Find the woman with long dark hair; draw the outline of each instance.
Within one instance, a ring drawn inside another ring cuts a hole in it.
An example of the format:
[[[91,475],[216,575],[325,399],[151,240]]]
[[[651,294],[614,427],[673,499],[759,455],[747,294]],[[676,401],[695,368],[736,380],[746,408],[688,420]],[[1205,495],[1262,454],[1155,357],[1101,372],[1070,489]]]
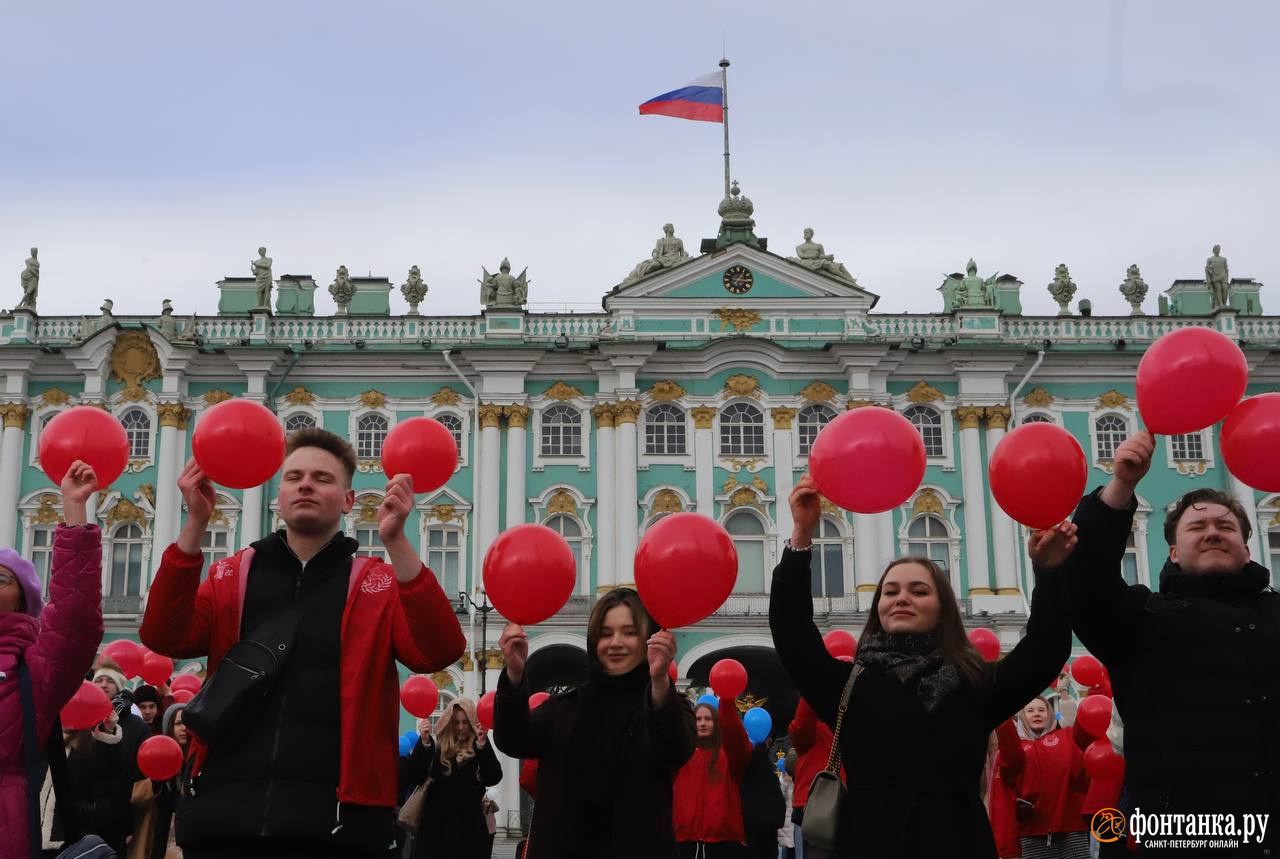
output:
[[[495,702],[494,735],[497,746],[510,757],[538,760],[537,802],[528,838],[527,859],[651,859],[675,859],[677,852],[672,816],[672,781],[694,751],[694,716],[686,700],[676,692],[667,671],[676,654],[675,636],[659,629],[633,590],[618,587],[598,599],[587,628],[588,682],[577,688],[553,696],[531,712],[528,705],[530,684],[525,670],[529,640],[520,625],[508,624],[500,639],[506,668],[499,679]]]
[[[853,665],[828,654],[813,620],[810,582],[810,539],[821,514],[819,493],[808,476],[799,482],[789,498],[795,528],[773,577],[769,621],[778,656],[819,718],[834,726],[845,686],[854,679],[838,742],[848,777],[848,791],[838,823],[835,856],[863,855],[881,858],[925,856],[994,857],[996,852],[979,788],[989,734],[1052,680],[1070,652],[1070,630],[1064,584],[1054,572],[1075,545],[1074,527],[1068,523],[1032,536],[1030,549],[1037,580],[1025,637],[998,663],[986,663],[967,638],[956,599],[944,571],[925,557],[892,561],[878,583]]]
[[[741,786],[751,755],[751,745],[733,699],[721,699],[717,708],[704,701],[695,706],[697,747],[693,755],[677,774],[674,790],[674,820],[676,836],[683,859],[718,859],[743,855],[746,841],[741,795]]]

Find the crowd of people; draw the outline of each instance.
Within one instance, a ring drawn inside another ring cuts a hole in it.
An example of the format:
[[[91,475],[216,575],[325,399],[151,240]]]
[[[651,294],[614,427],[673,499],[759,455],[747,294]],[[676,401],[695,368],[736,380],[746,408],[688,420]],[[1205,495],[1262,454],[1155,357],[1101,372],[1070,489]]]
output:
[[[139,634],[144,645],[169,657],[207,659],[207,679],[195,701],[180,704],[167,684],[134,686],[98,648],[103,635],[100,533],[86,518],[86,500],[97,488],[92,467],[75,463],[61,483],[63,520],[56,532],[47,606],[33,565],[11,550],[0,551],[0,813],[0,855],[207,859],[211,857],[387,857],[479,859],[493,852],[501,753],[522,761],[520,781],[534,808],[518,854],[525,859],[791,857],[1077,857],[1169,852],[1127,832],[1101,838],[1095,814],[1280,815],[1280,596],[1248,553],[1249,517],[1232,496],[1204,488],[1173,504],[1164,528],[1169,550],[1157,590],[1125,583],[1120,569],[1136,506],[1135,488],[1150,467],[1155,439],[1144,431],[1118,447],[1113,478],[1081,501],[1073,520],[1031,535],[1028,550],[1036,577],[1024,637],[998,660],[986,661],[966,635],[959,605],[945,572],[925,557],[897,558],[880,575],[854,657],[833,657],[813,619],[810,558],[822,500],[810,478],[800,480],[788,500],[794,529],[771,579],[769,621],[777,656],[802,697],[791,721],[760,743],[749,739],[737,701],[704,696],[695,704],[674,685],[677,637],[654,621],[636,591],[620,587],[598,597],[586,626],[588,680],[530,707],[529,635],[513,622],[501,634],[502,663],[489,733],[469,698],[454,698],[435,718],[419,720],[416,742],[397,759],[398,662],[418,673],[438,672],[461,657],[466,643],[448,597],[403,532],[414,498],[408,477],[392,476],[377,515],[386,561],[361,556],[339,526],[354,503],[355,455],[345,439],[311,428],[290,434],[278,495],[281,529],[204,571],[200,540],[216,507],[213,485],[193,460],[177,480],[188,514],[178,540],[164,551]],[[1097,738],[1083,731],[1066,673],[1073,632],[1107,669],[1107,687],[1075,691],[1115,697],[1104,741],[1126,761],[1122,777],[1092,776],[1085,752]],[[64,731],[58,713],[87,678],[111,701],[110,712],[93,727]],[[182,772],[158,782],[139,770],[138,748],[154,735],[170,736],[182,750]],[[1236,854],[1276,855],[1280,839],[1264,825]]]

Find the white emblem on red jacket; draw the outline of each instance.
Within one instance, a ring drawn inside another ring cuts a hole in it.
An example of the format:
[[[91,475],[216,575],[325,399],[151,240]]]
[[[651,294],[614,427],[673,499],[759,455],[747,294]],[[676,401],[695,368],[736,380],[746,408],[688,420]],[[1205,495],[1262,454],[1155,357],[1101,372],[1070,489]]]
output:
[[[214,575],[215,580],[221,580],[235,575],[235,565],[229,560],[224,560],[219,562],[217,569]]]
[[[1041,738],[1045,747],[1054,747],[1060,742],[1060,738],[1055,733],[1051,733]]]
[[[392,587],[394,580],[392,576],[383,570],[374,568],[365,575],[360,589],[362,593],[369,594],[377,594],[388,590]]]

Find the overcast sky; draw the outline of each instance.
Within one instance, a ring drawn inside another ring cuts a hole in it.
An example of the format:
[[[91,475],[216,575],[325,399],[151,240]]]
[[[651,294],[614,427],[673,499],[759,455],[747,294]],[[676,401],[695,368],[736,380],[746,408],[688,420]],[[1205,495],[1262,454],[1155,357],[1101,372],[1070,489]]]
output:
[[[1220,241],[1234,276],[1262,279],[1264,308],[1280,314],[1280,113],[1277,3],[1090,0],[1061,4],[1014,2],[847,3],[391,2],[13,2],[0,7],[0,307],[17,303],[22,262],[36,244],[42,264],[40,311],[91,315],[106,296],[119,314],[156,313],[167,296],[181,313],[216,311],[218,279],[245,275],[260,243],[268,246],[276,275],[311,273],[319,283],[317,312],[332,312],[326,288],[339,265],[402,282],[415,263],[431,288],[421,310],[434,315],[478,312],[478,276],[508,255],[516,271],[529,266],[531,301],[591,306],[649,252],[667,220],[691,249],[716,232],[723,178],[720,125],[637,115],[639,103],[716,69],[723,38],[728,44],[733,172],[756,205],[757,233],[788,255],[806,225],[880,301],[880,312],[940,311],[939,283],[973,255],[983,276],[999,271],[1022,278],[1025,313],[1055,311],[1046,287],[1061,261],[1099,314],[1128,312],[1117,286],[1135,261],[1151,288],[1147,310],[1175,277],[1200,277],[1212,244]]]

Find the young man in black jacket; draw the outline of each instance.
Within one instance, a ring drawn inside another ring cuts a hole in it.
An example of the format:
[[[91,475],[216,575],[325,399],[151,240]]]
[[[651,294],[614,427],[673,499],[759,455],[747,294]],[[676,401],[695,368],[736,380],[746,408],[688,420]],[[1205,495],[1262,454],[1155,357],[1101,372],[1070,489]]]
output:
[[[1239,843],[1234,855],[1277,855],[1280,851],[1280,740],[1280,596],[1271,586],[1268,570],[1250,560],[1247,542],[1253,526],[1239,502],[1219,490],[1199,489],[1182,496],[1167,516],[1164,532],[1170,549],[1155,594],[1145,585],[1126,585],[1120,568],[1136,507],[1135,488],[1150,468],[1156,439],[1142,431],[1119,445],[1112,481],[1084,498],[1075,513],[1079,543],[1067,562],[1075,634],[1107,667],[1125,730],[1127,813],[1140,812],[1142,830],[1151,830],[1151,815],[1233,815]],[[1213,830],[1227,819],[1198,817],[1193,825],[1209,824],[1205,838],[1233,837]],[[1138,841],[1161,841],[1169,835],[1145,834]],[[1248,842],[1243,836],[1246,825],[1253,826]],[[1187,832],[1187,817],[1176,819]]]

